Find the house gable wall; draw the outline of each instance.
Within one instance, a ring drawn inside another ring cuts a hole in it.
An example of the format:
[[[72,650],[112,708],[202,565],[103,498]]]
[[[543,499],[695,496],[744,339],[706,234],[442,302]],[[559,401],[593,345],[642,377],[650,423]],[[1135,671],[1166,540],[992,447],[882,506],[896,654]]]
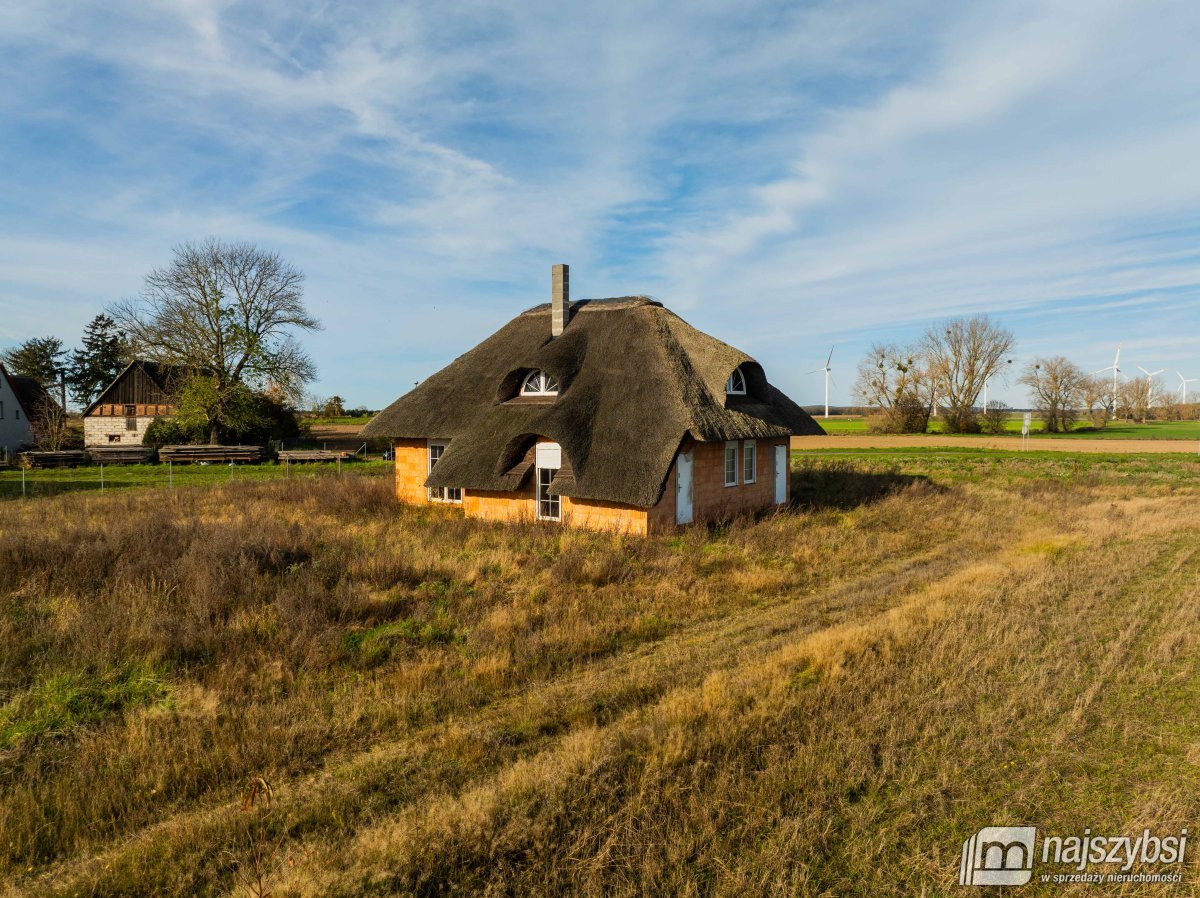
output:
[[[0,401],[3,407],[3,416],[0,420],[0,448],[5,449],[10,456],[18,451],[24,446],[31,444],[34,438],[31,424],[26,413],[6,377],[0,372]]]

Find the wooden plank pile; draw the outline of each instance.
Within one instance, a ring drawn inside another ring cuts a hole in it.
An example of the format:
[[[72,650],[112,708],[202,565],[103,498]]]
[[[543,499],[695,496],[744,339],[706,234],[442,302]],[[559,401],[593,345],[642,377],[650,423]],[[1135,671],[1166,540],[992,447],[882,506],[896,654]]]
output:
[[[74,467],[88,463],[88,455],[84,451],[66,450],[60,451],[31,451],[19,453],[16,457],[18,465],[30,468]]]
[[[216,463],[233,464],[257,463],[263,460],[263,451],[261,447],[254,446],[187,445],[163,446],[159,451],[160,462],[170,462],[176,464],[212,464]]]
[[[282,450],[278,454],[280,462],[300,463],[315,462],[334,462],[340,460],[349,460],[355,457],[355,453],[350,450],[326,449],[298,450]]]
[[[87,452],[93,464],[143,464],[151,461],[154,454],[153,448],[142,446],[125,446],[116,445],[109,447],[90,447]]]

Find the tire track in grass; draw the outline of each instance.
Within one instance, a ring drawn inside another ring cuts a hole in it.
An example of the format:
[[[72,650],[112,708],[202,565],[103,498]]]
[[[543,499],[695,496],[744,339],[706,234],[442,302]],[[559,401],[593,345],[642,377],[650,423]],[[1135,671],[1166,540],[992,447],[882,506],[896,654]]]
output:
[[[889,588],[897,580],[916,588],[948,575],[964,562],[961,544],[945,543],[914,558],[902,558],[834,589],[802,594],[730,616],[688,626],[658,641],[593,663],[539,686],[533,701],[519,688],[506,698],[335,763],[302,781],[276,784],[280,807],[291,807],[290,829],[304,838],[354,825],[356,820],[422,800],[439,789],[439,776],[451,773],[435,767],[427,781],[415,778],[409,788],[396,789],[397,770],[409,771],[441,753],[452,753],[472,739],[492,744],[472,776],[484,777],[569,735],[556,720],[563,706],[590,704],[596,696],[615,695],[612,714],[622,714],[657,700],[670,688],[719,669],[735,668],[795,638],[858,614],[873,613],[904,597]],[[88,858],[70,860],[41,872],[28,886],[40,895],[34,882],[48,886],[46,894],[122,895],[120,883],[138,882],[137,869],[156,855],[179,862],[179,844],[196,846],[193,873],[218,861],[241,822],[236,803],[198,808],[167,818]],[[537,715],[552,722],[546,733],[514,747],[495,740],[511,723]],[[198,894],[205,878],[181,879],[176,889],[161,883],[154,886],[163,894]],[[365,799],[380,790],[396,792],[394,799],[375,807]],[[14,884],[1,895],[27,895]],[[323,813],[324,805],[337,804],[340,813]]]

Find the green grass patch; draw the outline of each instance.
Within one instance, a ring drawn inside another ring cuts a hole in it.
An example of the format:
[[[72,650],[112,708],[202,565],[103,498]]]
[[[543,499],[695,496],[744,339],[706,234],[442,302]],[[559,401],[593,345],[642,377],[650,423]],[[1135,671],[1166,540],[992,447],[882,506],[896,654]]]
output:
[[[384,662],[403,650],[406,646],[431,646],[461,641],[463,637],[455,623],[446,615],[440,613],[430,620],[421,620],[410,618],[386,623],[367,629],[349,631],[343,638],[343,646],[348,654],[365,664],[372,665]]]
[[[176,465],[169,467],[164,464],[104,465],[102,477],[100,466],[83,466],[72,468],[31,469],[23,472],[16,468],[0,469],[0,498],[38,497],[76,491],[199,486],[212,486],[236,482],[277,480],[289,477],[315,477],[337,475],[340,467],[333,463],[309,463],[285,465],[270,462],[256,465]],[[342,474],[383,475],[393,472],[392,462],[380,460],[344,462],[340,468]]]
[[[168,701],[170,694],[168,680],[161,670],[143,663],[135,663],[119,669],[93,674],[67,673],[49,677],[0,707],[0,750],[13,748],[27,740],[67,735],[78,728],[95,724],[127,710],[160,705]]]
[[[307,417],[303,418],[303,423],[310,425],[325,426],[348,425],[364,425],[371,419],[372,415],[360,415],[358,416],[321,416]]]
[[[1031,437],[1040,438],[1103,439],[1140,439],[1200,441],[1200,421],[1155,421],[1142,424],[1126,421],[1111,422],[1106,427],[1096,428],[1085,422],[1078,423],[1071,431],[1063,433],[1048,433],[1044,431],[1042,422],[1035,413],[1031,426]],[[834,417],[827,419],[817,416],[816,420],[829,435],[860,435],[870,433],[867,418],[859,416]],[[1022,413],[1013,413],[1005,421],[1005,435],[1019,436],[1023,425]],[[945,434],[943,419],[934,418],[929,421],[929,435]],[[996,435],[981,433],[955,435],[987,437]]]

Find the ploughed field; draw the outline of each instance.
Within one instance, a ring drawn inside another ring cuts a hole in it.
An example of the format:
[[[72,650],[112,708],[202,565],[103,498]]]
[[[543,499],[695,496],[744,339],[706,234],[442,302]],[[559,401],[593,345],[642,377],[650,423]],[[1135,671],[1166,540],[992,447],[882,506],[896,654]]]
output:
[[[0,895],[405,895],[409,894],[934,895],[956,890],[961,842],[985,824],[1032,823],[1058,833],[1175,831],[1200,819],[1200,462],[1183,456],[1113,458],[1007,453],[842,454],[796,458],[797,508],[767,518],[651,539],[466,521],[444,508],[397,508],[387,478],[351,476],[0,502]],[[1033,883],[1022,894],[1060,894],[1065,886]]]

